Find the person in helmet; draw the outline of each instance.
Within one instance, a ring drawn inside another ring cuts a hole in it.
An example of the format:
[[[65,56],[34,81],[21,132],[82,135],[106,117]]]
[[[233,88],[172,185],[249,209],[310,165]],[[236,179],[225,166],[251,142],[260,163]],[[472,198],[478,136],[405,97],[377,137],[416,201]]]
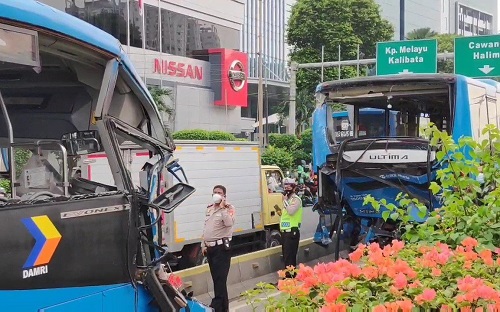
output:
[[[297,185],[293,179],[286,179],[284,182],[284,194],[283,192],[284,209],[281,213],[280,220],[280,229],[282,237],[282,250],[285,268],[290,266],[297,267],[297,255],[300,237],[300,228],[302,220],[302,216],[303,210],[301,198],[296,193]],[[291,277],[288,273],[288,277]]]

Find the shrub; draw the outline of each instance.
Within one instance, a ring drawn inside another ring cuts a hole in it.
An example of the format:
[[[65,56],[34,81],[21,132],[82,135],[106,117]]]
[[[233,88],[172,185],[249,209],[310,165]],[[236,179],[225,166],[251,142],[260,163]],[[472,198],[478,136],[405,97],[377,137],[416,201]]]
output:
[[[232,134],[227,132],[219,131],[210,131],[209,134],[209,138],[210,140],[227,141],[236,141],[236,137]]]
[[[416,199],[411,200],[404,194],[399,195],[396,204],[388,203],[384,199],[377,201],[371,196],[365,197],[365,203],[370,204],[377,209],[384,208],[383,216],[386,220],[390,218],[399,222],[404,233],[402,237],[410,242],[425,241],[430,243],[443,242],[455,247],[467,236],[475,237],[480,243],[491,249],[500,245],[500,183],[500,171],[498,167],[500,163],[500,130],[489,124],[482,132],[489,138],[477,143],[471,138],[461,138],[457,144],[446,132],[440,132],[433,126],[426,130],[426,135],[431,138],[431,145],[438,147],[437,159],[443,166],[437,173],[437,182],[431,182],[430,189],[434,194],[440,195],[442,204],[440,208],[430,212],[425,223],[421,224],[414,223],[409,216],[409,211],[415,207],[420,210],[421,217],[425,217],[428,209]],[[480,167],[485,181],[480,183],[476,177],[480,175]]]
[[[312,158],[310,153],[308,153],[300,149],[299,149],[292,151],[292,153],[291,153],[294,160],[294,164],[300,164],[302,159],[308,163],[310,162]]]
[[[173,133],[172,137],[176,140],[207,140],[228,141],[236,141],[236,137],[232,134],[227,132],[219,131],[211,131],[200,129],[191,129],[187,130],[181,130]]]
[[[290,169],[293,165],[294,160],[291,154],[287,150],[279,148],[272,146],[268,146],[261,156],[261,163],[264,165],[276,165],[280,167],[284,171]]]
[[[312,153],[312,144],[313,146],[312,137],[312,129],[310,128],[308,129],[307,129],[303,132],[302,133],[300,137],[300,145],[299,145],[302,150],[307,153]]]
[[[350,254],[350,261],[342,259],[333,263],[321,263],[311,267],[300,264],[298,269],[290,268],[286,271],[298,274],[295,279],[283,279],[278,282],[277,288],[268,284],[259,284],[257,289],[244,293],[252,304],[264,300],[267,311],[389,311],[411,311],[415,308],[422,310],[453,311],[458,309],[473,311],[479,307],[487,307],[492,311],[500,309],[500,286],[498,282],[500,275],[500,257],[482,246],[474,239],[469,237],[463,240],[460,246],[453,250],[448,245],[440,243],[421,246],[414,244],[405,245],[402,241],[395,241],[382,249],[376,242],[368,246],[360,245],[357,250]],[[277,296],[268,296],[264,299],[255,298],[264,294],[269,295],[277,290],[282,294]],[[285,271],[278,271],[280,277],[285,278]]]
[[[295,135],[285,134],[270,134],[269,137],[269,145],[271,145],[278,148],[286,149],[290,151],[294,150],[295,149],[299,146],[300,142],[300,141]]]

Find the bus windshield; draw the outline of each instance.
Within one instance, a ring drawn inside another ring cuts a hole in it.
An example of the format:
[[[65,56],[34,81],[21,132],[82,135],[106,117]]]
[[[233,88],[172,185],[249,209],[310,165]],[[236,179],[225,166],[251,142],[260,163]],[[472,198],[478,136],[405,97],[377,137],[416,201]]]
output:
[[[402,92],[387,94],[363,94],[363,89],[359,88],[354,96],[333,99],[336,105],[328,105],[329,112],[327,116],[331,116],[331,120],[328,120],[328,127],[335,143],[340,143],[346,139],[351,138],[401,137],[423,137],[423,128],[431,122],[436,125],[438,129],[448,131],[448,125],[450,118],[450,109],[448,88],[434,91],[433,93],[412,91],[407,93]],[[338,111],[333,111],[332,107],[336,107]],[[339,111],[337,107],[344,108]]]

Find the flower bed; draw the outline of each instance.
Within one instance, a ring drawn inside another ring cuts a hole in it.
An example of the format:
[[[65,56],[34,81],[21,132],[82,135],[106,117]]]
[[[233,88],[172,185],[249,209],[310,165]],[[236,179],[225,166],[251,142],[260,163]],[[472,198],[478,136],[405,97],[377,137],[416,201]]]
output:
[[[451,311],[500,311],[500,248],[493,252],[480,246],[476,240],[469,237],[464,240],[461,245],[454,249],[445,244],[423,245],[407,244],[401,241],[393,241],[391,245],[381,248],[375,243],[368,246],[362,245],[349,256],[351,261],[341,260],[330,263],[321,263],[311,267],[300,264],[297,269],[288,269],[297,273],[296,279],[281,279],[276,287],[268,284],[260,284],[258,289],[246,294],[251,298],[263,293],[279,290],[283,294],[277,297],[267,297],[265,304],[268,310],[281,311],[362,311],[391,312],[420,310]],[[285,278],[285,271],[279,271],[280,278]]]

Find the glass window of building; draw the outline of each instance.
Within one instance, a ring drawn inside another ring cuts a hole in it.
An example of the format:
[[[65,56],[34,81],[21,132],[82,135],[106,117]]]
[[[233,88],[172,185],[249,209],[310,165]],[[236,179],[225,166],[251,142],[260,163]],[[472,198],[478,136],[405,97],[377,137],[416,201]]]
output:
[[[192,51],[216,48],[239,49],[239,31],[237,30],[214,24],[181,14],[167,10],[161,8],[161,30],[162,52],[182,56],[192,56]]]
[[[55,8],[77,17],[109,33],[119,40],[123,44],[127,44],[127,24],[126,20],[127,16],[127,0],[52,0],[40,0],[39,2],[49,5]]]
[[[77,17],[109,33],[118,39],[124,45],[129,44],[133,47],[141,48],[145,45],[146,49],[182,56],[192,56],[192,51],[215,48],[239,49],[240,43],[240,31],[238,30],[215,24],[164,9],[160,9],[156,6],[144,4],[142,15],[136,0],[39,0],[43,3]]]
[[[145,20],[144,20],[146,32],[146,49],[156,51],[160,51],[160,39],[159,16],[159,11],[158,7],[153,6],[145,4],[144,8],[145,14]]]
[[[129,33],[130,39],[130,46],[139,48],[143,48],[143,31],[142,16],[138,5],[138,1],[129,1],[129,19],[130,35]]]

